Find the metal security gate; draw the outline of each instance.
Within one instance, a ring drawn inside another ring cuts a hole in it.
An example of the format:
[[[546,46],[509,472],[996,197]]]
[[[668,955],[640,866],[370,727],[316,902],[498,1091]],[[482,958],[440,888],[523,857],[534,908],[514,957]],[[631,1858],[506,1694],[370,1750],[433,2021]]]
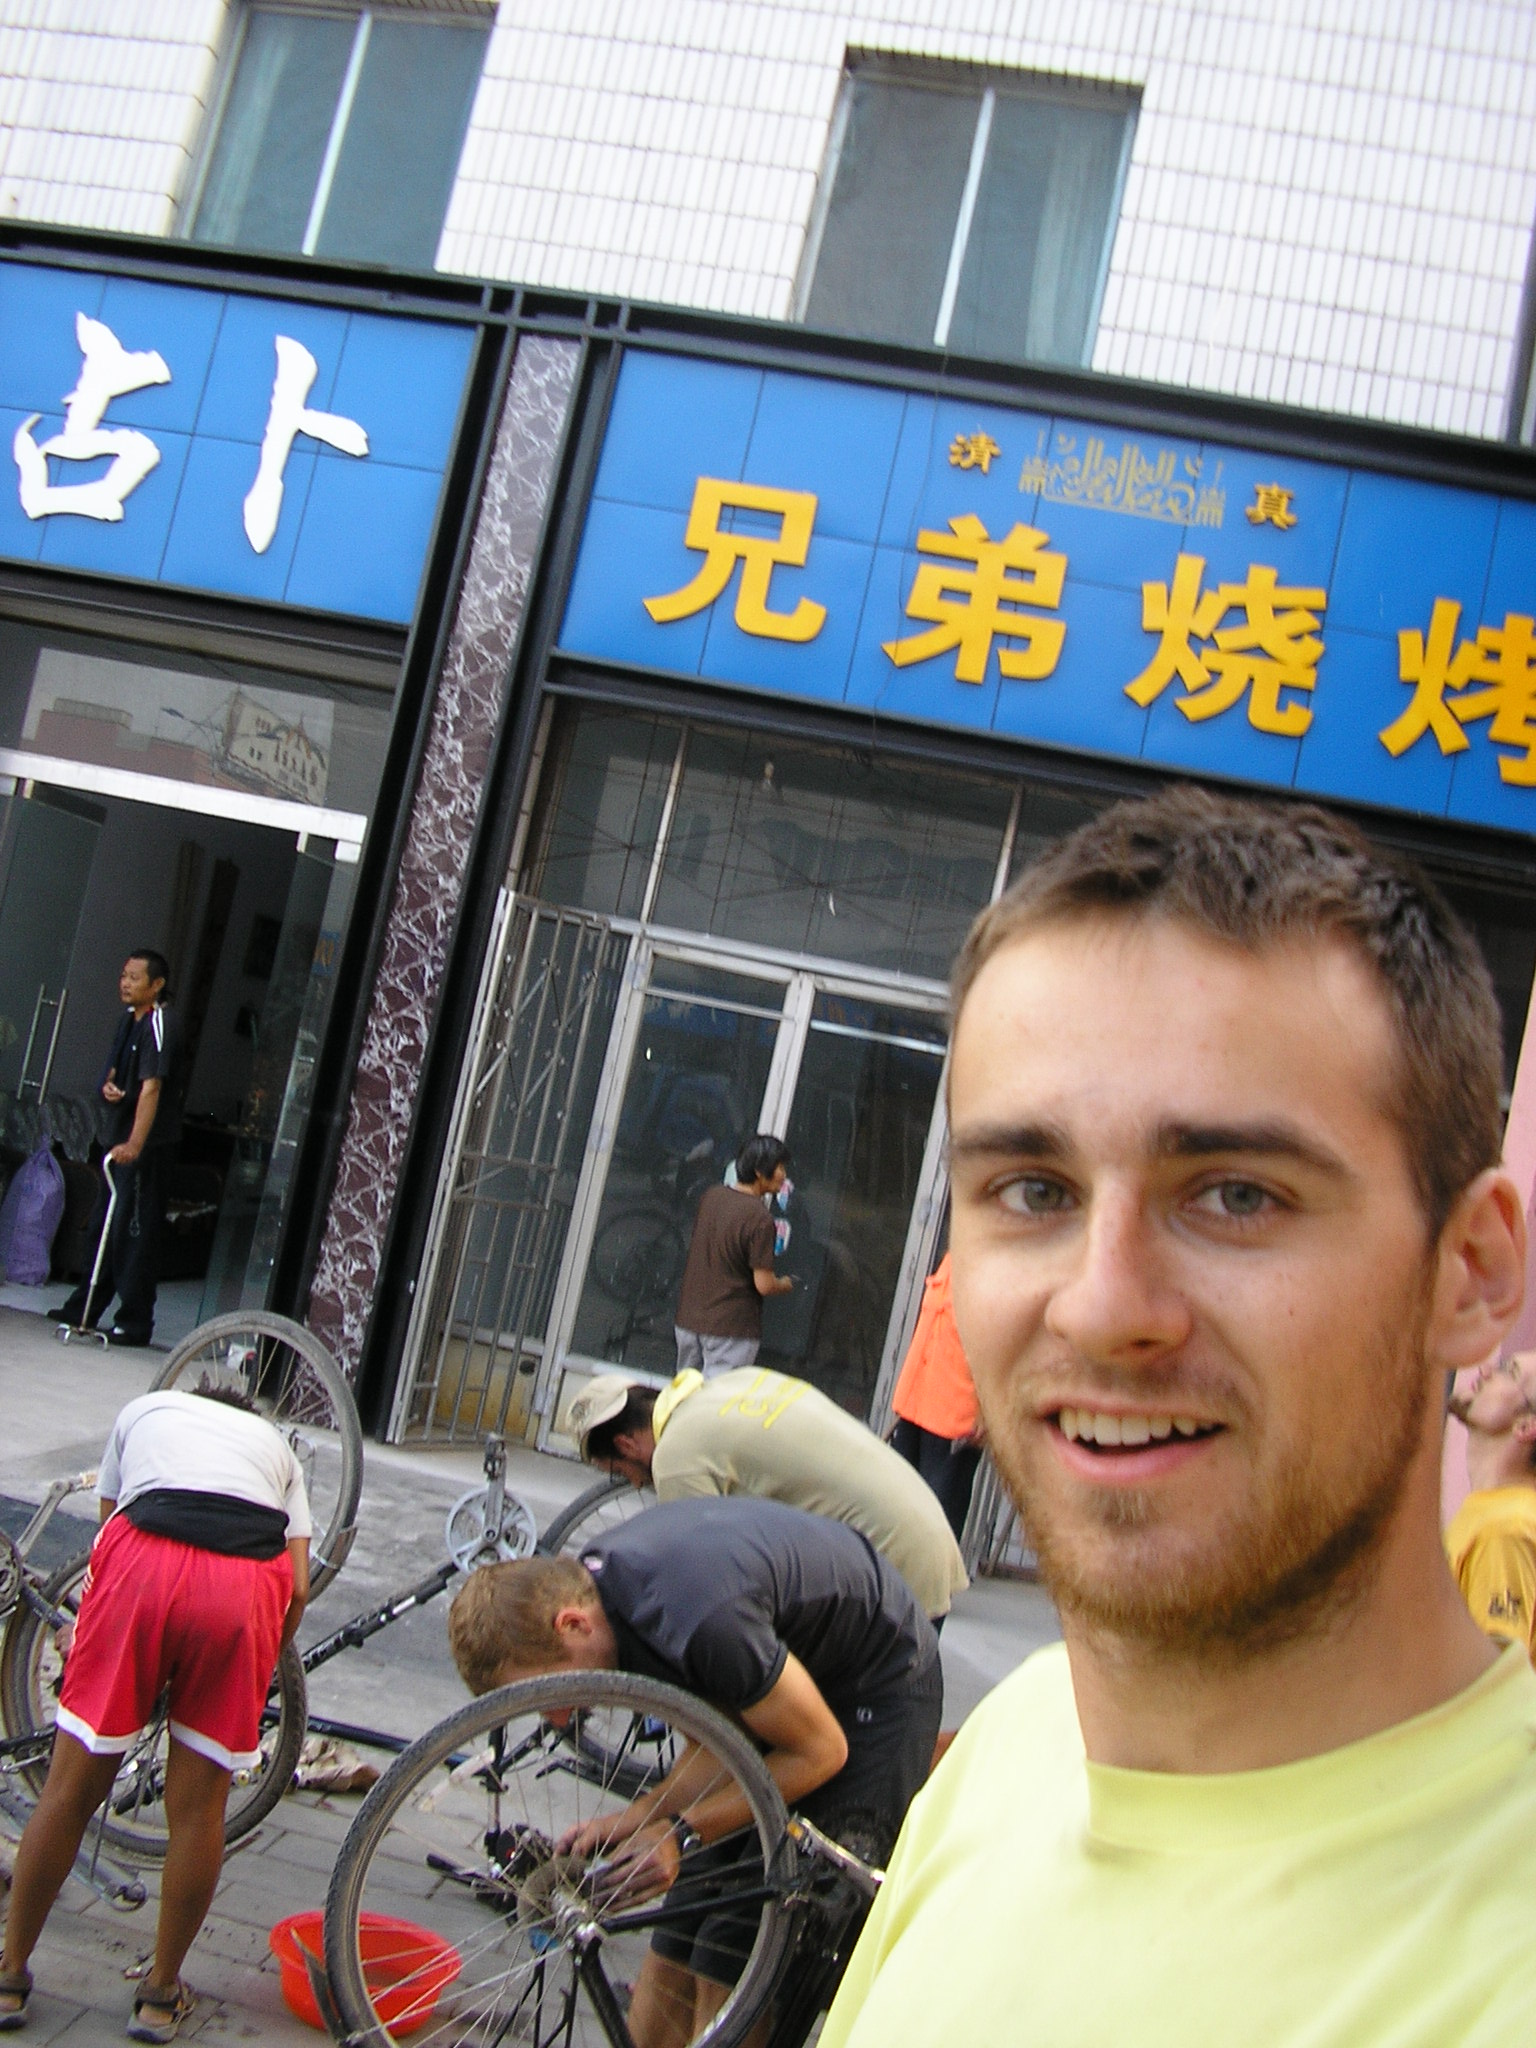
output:
[[[504,896],[487,965],[478,1036],[466,1066],[428,1241],[431,1251],[418,1288],[390,1437],[447,1443],[524,1428],[630,940],[599,918]]]

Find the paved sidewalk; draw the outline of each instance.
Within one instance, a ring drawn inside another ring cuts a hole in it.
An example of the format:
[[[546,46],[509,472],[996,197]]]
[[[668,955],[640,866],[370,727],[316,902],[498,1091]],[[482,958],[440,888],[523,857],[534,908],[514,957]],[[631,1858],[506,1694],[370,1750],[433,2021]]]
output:
[[[294,1793],[229,1858],[212,1912],[189,1957],[185,1975],[201,2002],[182,2039],[312,2045],[319,2037],[286,2012],[266,1940],[271,1925],[292,1912],[323,1905],[329,1871],[361,1796]],[[117,1410],[153,1379],[162,1355],[56,1343],[50,1326],[36,1317],[0,1307],[0,1494],[13,1503],[37,1500],[56,1476],[95,1465]],[[444,1555],[444,1521],[456,1498],[484,1481],[477,1452],[407,1452],[369,1443],[357,1541],[345,1570],[305,1618],[301,1646],[426,1575]],[[25,2039],[94,2048],[122,2040],[132,1988],[127,1976],[153,1946],[154,1878],[149,1870],[150,1902],[135,1912],[116,1911],[74,1880],[67,1885],[34,1958],[35,1990]],[[442,1597],[318,1670],[310,1679],[310,1711],[412,1738],[465,1700],[445,1644],[447,1600]],[[947,1725],[954,1725],[1025,1653],[1058,1633],[1049,1603],[1035,1587],[992,1580],[963,1594],[943,1634]],[[576,1464],[517,1448],[509,1454],[508,1484],[531,1505],[540,1527],[591,1478]],[[56,1521],[57,1555],[88,1544],[96,1516],[87,1498],[72,1522]]]

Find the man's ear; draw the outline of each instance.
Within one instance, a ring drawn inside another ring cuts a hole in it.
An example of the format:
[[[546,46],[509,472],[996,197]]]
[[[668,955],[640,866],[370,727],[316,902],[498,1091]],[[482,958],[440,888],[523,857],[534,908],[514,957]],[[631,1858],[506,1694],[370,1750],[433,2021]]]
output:
[[[637,1433],[625,1431],[616,1433],[613,1440],[613,1451],[617,1458],[635,1461],[642,1460],[641,1441]]]
[[[558,1609],[553,1618],[552,1626],[556,1636],[564,1641],[583,1638],[591,1634],[594,1616],[591,1609],[585,1605],[573,1602]]]
[[[1481,1172],[1457,1197],[1438,1239],[1433,1293],[1425,1343],[1436,1370],[1453,1371],[1476,1365],[1494,1353],[1519,1316],[1524,1299],[1527,1234],[1523,1199],[1511,1176],[1500,1167]]]
[[[1536,1444],[1536,1417],[1525,1412],[1516,1418],[1510,1433],[1516,1441],[1528,1444]]]

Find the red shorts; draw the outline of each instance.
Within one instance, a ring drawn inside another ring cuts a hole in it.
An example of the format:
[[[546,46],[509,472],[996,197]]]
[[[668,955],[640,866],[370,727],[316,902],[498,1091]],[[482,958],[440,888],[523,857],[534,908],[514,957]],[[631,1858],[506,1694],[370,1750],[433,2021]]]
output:
[[[95,1754],[124,1752],[150,1721],[159,1695],[169,1685],[170,1734],[191,1749],[231,1771],[259,1761],[260,1721],[278,1655],[282,1626],[292,1593],[292,1565],[287,1553],[266,1561],[222,1555],[138,1530],[119,1513],[101,1529],[94,1544],[72,1648],[66,1660],[56,1723]]]

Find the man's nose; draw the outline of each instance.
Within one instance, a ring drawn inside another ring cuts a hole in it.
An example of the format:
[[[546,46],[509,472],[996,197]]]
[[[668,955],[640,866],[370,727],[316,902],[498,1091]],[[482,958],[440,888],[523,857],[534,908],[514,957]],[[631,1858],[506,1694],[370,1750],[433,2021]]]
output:
[[[1070,1267],[1052,1295],[1045,1317],[1047,1327],[1083,1360],[1119,1365],[1158,1362],[1186,1341],[1193,1323],[1188,1304],[1174,1283],[1158,1227],[1134,1187],[1098,1189],[1091,1196]]]

